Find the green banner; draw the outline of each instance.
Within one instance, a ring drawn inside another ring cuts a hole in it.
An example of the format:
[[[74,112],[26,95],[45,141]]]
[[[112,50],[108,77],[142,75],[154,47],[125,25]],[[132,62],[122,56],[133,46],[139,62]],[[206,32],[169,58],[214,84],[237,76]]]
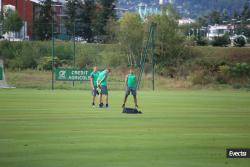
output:
[[[4,68],[0,67],[0,80],[3,80],[3,69]]]
[[[93,70],[82,69],[78,69],[62,68],[56,68],[55,72],[56,80],[61,81],[86,81],[90,80],[90,75],[92,71]]]

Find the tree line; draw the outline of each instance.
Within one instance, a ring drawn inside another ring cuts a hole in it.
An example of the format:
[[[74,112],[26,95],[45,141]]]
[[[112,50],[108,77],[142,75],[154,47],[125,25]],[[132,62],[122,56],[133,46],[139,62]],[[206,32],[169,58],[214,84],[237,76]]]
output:
[[[115,19],[115,0],[66,0],[64,8],[65,8],[65,15],[61,18],[66,29],[66,33],[69,35],[74,35],[82,38],[88,42],[93,42],[95,38],[101,38],[107,36],[106,26],[107,26],[109,20]],[[53,22],[53,25],[58,26],[55,24],[57,16],[56,17],[54,4],[52,0],[41,1],[39,15],[34,24],[34,29],[35,39],[44,40],[51,39],[52,33],[51,26]],[[56,31],[57,27],[54,27]]]

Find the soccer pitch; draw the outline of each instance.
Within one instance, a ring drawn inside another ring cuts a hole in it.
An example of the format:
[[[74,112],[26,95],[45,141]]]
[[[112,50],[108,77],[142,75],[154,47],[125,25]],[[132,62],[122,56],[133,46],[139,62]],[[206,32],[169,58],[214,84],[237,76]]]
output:
[[[155,92],[146,91],[138,92],[139,97],[138,101],[143,114],[133,115],[121,114],[121,108],[124,92],[118,91],[110,91],[110,109],[91,108],[90,91],[42,90],[14,89],[10,90],[0,90],[0,167],[7,167],[153,167],[229,167],[249,167],[250,159],[226,159],[226,148],[250,148],[250,93],[242,91],[178,90]],[[132,106],[132,96],[128,100]]]

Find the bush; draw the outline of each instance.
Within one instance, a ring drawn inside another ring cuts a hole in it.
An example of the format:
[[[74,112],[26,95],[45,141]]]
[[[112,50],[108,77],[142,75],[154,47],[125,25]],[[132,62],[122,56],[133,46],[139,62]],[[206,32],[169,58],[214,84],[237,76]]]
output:
[[[246,63],[238,63],[236,64],[232,66],[231,65],[230,71],[231,75],[238,77],[250,76],[250,65],[249,65]]]
[[[197,38],[197,45],[201,46],[205,46],[209,44],[209,43],[208,39],[200,36]]]
[[[244,47],[246,45],[247,41],[245,37],[241,35],[238,36],[233,39],[233,41],[235,46],[238,47]]]
[[[187,37],[184,42],[184,46],[196,46],[196,40],[194,36],[190,36],[192,37]]]
[[[219,36],[214,38],[214,39],[211,44],[214,46],[221,46],[222,47],[223,46],[224,47],[230,44],[231,43],[230,39],[228,35],[226,35],[219,37]]]
[[[214,77],[209,71],[201,70],[200,71],[196,71],[193,73],[192,74],[189,78],[190,78],[193,85],[206,85],[212,83],[214,83],[215,78]]]
[[[52,58],[51,56],[48,56],[40,58],[37,68],[39,70],[51,70],[52,68]],[[56,57],[54,59],[55,67],[61,66],[62,64],[60,60]]]

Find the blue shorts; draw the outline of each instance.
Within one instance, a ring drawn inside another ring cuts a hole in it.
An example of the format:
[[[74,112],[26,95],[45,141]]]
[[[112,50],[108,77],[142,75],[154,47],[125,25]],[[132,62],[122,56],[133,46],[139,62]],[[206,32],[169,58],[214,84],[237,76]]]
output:
[[[129,88],[129,86],[126,90],[125,94],[126,96],[130,95],[130,93],[134,96],[136,96],[136,88]]]
[[[101,94],[104,95],[108,95],[108,91],[107,86],[101,86]]]
[[[99,94],[97,91],[97,86],[93,86],[95,87],[92,89],[92,96],[95,96]]]

